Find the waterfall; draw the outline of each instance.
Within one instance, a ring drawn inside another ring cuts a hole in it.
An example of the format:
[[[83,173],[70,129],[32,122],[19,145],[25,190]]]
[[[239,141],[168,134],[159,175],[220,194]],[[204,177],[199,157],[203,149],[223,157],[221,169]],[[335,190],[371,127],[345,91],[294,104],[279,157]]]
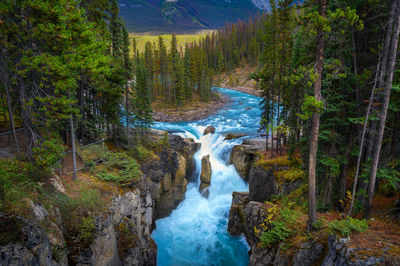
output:
[[[184,201],[172,212],[170,216],[156,221],[156,229],[151,234],[158,247],[158,265],[248,265],[248,253],[249,248],[244,238],[230,236],[227,231],[228,216],[232,198],[232,191],[247,191],[248,187],[236,171],[233,165],[228,164],[230,151],[234,145],[240,144],[242,140],[224,140],[226,132],[242,132],[255,135],[259,121],[259,97],[223,89],[223,92],[232,98],[233,102],[230,106],[205,120],[189,123],[156,123],[155,128],[167,130],[179,130],[179,135],[192,138],[201,143],[201,147],[194,157],[196,164],[196,182],[188,184]],[[201,158],[206,155],[210,155],[210,160],[212,172],[208,198],[203,197],[199,191],[200,180]],[[214,134],[202,135],[206,125],[213,125],[217,128]],[[253,114],[257,115],[255,119],[251,118]]]

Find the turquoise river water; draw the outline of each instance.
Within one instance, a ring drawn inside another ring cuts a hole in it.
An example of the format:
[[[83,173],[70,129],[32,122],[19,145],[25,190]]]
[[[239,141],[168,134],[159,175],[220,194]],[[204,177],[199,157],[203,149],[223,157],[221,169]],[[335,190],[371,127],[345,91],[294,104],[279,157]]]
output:
[[[157,122],[152,128],[175,132],[184,137],[190,137],[201,143],[201,149],[195,154],[196,168],[196,181],[188,184],[185,198],[170,216],[156,221],[156,228],[151,235],[158,246],[157,264],[162,266],[167,265],[248,265],[249,260],[248,253],[249,248],[244,237],[231,237],[227,231],[228,215],[233,191],[247,191],[248,187],[236,171],[233,165],[228,164],[230,151],[233,146],[241,143],[242,139],[230,140],[224,140],[225,135],[230,132],[247,134],[249,136],[256,136],[260,120],[260,102],[261,98],[240,92],[222,88],[217,88],[217,90],[231,98],[232,102],[229,103],[216,113],[207,118],[198,121],[181,123],[171,123]],[[209,153],[212,173],[209,198],[205,198],[199,193],[201,158]],[[215,134],[203,135],[203,131],[209,124],[216,128]]]

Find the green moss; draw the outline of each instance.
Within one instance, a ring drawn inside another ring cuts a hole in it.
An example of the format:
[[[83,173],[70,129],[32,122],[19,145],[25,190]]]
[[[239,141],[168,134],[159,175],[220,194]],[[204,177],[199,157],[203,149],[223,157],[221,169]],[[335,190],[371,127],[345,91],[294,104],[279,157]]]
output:
[[[282,156],[271,159],[266,159],[264,154],[259,153],[260,157],[260,159],[256,162],[255,163],[256,166],[261,166],[266,167],[275,165],[280,166],[288,166],[292,164],[293,163],[289,160],[288,156]]]
[[[291,182],[296,181],[296,180],[305,178],[305,172],[299,168],[291,167],[287,170],[277,171],[274,172],[274,174],[278,181],[278,184],[281,185],[286,182]]]

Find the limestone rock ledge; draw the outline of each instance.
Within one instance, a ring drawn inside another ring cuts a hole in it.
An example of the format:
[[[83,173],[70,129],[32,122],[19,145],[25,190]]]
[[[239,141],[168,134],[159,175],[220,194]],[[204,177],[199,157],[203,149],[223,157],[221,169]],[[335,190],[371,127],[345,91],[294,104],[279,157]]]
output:
[[[61,217],[55,217],[56,213],[51,210],[47,210],[39,205],[34,205],[32,209],[34,214],[31,220],[18,216],[10,216],[0,213],[0,221],[3,228],[0,233],[2,237],[0,244],[0,265],[41,265],[45,266],[66,265],[156,265],[157,248],[150,236],[152,227],[153,207],[153,201],[148,191],[144,193],[137,188],[124,194],[114,197],[104,210],[94,215],[95,227],[92,240],[89,246],[83,250],[78,249],[79,243],[72,247],[66,247],[62,222],[58,225],[51,222],[49,212],[53,220],[61,220]],[[123,234],[128,234],[134,236],[136,240],[121,249],[118,245]],[[66,248],[72,251],[68,256]],[[119,228],[127,228],[123,232]],[[38,210],[42,211],[40,216]]]
[[[250,257],[249,266],[263,266],[267,265],[282,266],[286,265],[303,266],[315,265],[332,266],[356,266],[379,265],[400,265],[400,261],[399,257],[393,256],[383,250],[379,256],[373,255],[372,250],[351,247],[351,242],[350,238],[339,238],[333,235],[327,238],[323,236],[301,243],[298,247],[292,247],[290,252],[284,252],[282,248],[285,243],[278,243],[271,247],[262,247],[259,238],[254,232],[254,228],[258,228],[267,216],[266,205],[267,204],[255,201],[251,201],[248,192],[233,192],[232,204],[229,215],[228,228],[228,232],[233,235],[239,235],[244,234],[248,244],[251,248],[249,253]]]

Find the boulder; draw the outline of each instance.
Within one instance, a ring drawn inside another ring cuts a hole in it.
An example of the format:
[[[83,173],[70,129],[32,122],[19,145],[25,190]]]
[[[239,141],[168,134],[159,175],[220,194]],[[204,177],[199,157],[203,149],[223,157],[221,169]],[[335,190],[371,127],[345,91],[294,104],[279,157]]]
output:
[[[211,170],[210,155],[205,155],[207,156],[203,156],[201,162],[202,164],[200,178],[201,183],[200,186],[200,192],[202,192],[207,188],[210,186],[211,180],[211,174],[212,174]],[[208,198],[208,193],[207,193],[203,196],[207,196]]]
[[[321,244],[314,240],[310,241],[309,241],[302,243],[300,248],[294,256],[293,261],[293,266],[311,265],[320,257],[324,248]]]
[[[225,140],[229,140],[236,139],[246,136],[246,134],[242,133],[230,133],[226,135]]]
[[[202,183],[206,183],[210,184],[211,180],[211,170],[210,155],[205,155],[207,156],[203,156],[201,161],[202,165],[200,179]]]
[[[4,246],[0,246],[0,265],[52,265],[56,264],[52,260],[53,255],[50,243],[46,233],[42,228],[31,221],[19,216],[8,216],[0,212],[0,239],[2,239],[1,243],[5,244]],[[5,239],[9,240],[7,244],[3,243]]]
[[[210,133],[213,134],[215,133],[215,128],[213,126],[209,126],[205,129],[203,134],[205,135]]]
[[[232,197],[232,201],[230,210],[229,214],[228,227],[228,232],[232,235],[240,235],[244,233],[245,219],[243,211],[245,207],[249,201],[248,192],[233,192]]]
[[[235,145],[232,149],[230,155],[230,163],[233,164],[236,170],[241,177],[248,183],[249,177],[249,173],[252,166],[260,157],[258,152],[265,149],[265,140],[261,139],[245,139],[241,145]]]
[[[263,202],[269,199],[271,195],[278,193],[278,184],[276,180],[272,170],[266,170],[261,166],[256,166],[251,168],[249,176],[249,196],[250,200],[255,201]]]

